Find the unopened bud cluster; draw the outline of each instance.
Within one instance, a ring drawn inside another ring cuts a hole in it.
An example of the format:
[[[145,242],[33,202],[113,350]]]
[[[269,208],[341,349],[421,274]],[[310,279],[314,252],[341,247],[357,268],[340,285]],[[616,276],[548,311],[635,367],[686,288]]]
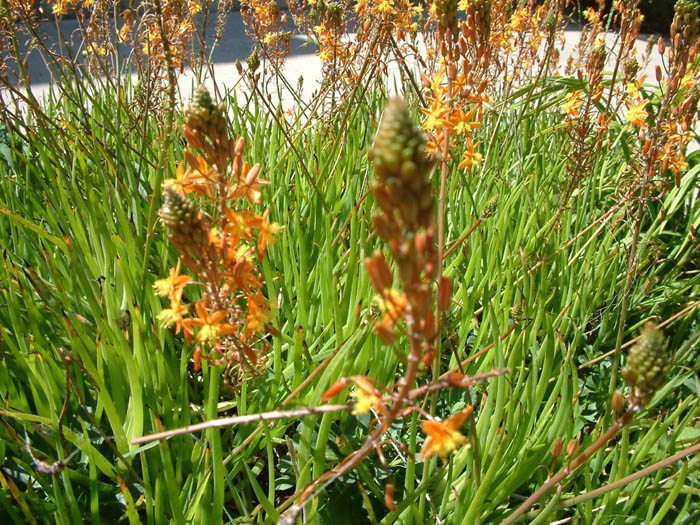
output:
[[[498,193],[488,200],[483,209],[482,214],[483,218],[488,218],[493,216],[497,210],[499,198]]]
[[[478,45],[483,44],[489,40],[491,29],[491,14],[492,0],[467,0],[465,10],[467,17],[467,26],[470,40]]]
[[[425,150],[425,138],[412,120],[407,107],[401,99],[395,98],[388,102],[370,155],[377,177],[374,190],[377,202],[381,209],[388,214],[398,213],[406,229],[416,232],[420,227],[428,227],[433,221],[434,199],[432,193],[432,185],[428,177],[433,161],[427,157]]]
[[[202,230],[202,223],[200,214],[197,206],[195,202],[183,196],[170,186],[166,186],[163,191],[163,204],[158,215],[171,232],[172,236],[179,241],[183,242],[190,240],[199,235]]]
[[[432,295],[432,287],[439,268],[435,247],[434,200],[432,184],[428,176],[433,163],[426,154],[424,137],[412,120],[406,105],[396,97],[388,102],[370,155],[377,177],[373,184],[374,196],[382,212],[373,219],[377,233],[386,242],[397,267],[403,292],[392,291],[393,273],[379,251],[366,261],[367,269],[374,288],[382,295],[386,311],[384,318],[375,326],[376,331],[385,342],[390,343],[396,339],[395,323],[401,319],[410,320],[412,337],[421,340],[421,358],[426,365],[433,357],[432,343],[436,335]],[[451,283],[444,278],[439,287],[439,307],[446,309],[450,306]]]
[[[675,14],[671,25],[670,32],[672,46],[671,63],[669,69],[679,77],[676,84],[685,73],[689,61],[691,61],[700,54],[699,25],[699,8],[696,0],[679,0],[674,7]]]
[[[670,32],[672,39],[675,39],[675,35],[680,35],[682,39],[692,46],[698,37],[698,23],[699,19],[698,14],[699,8],[698,3],[694,0],[678,0],[674,7],[675,14],[672,23]]]
[[[340,2],[332,1],[326,4],[322,2],[318,3],[319,12],[325,19],[325,20],[329,26],[335,29],[339,29],[341,27],[343,19],[343,7]]]
[[[558,18],[556,12],[551,9],[547,14],[545,20],[545,28],[548,34],[553,37],[556,32],[558,22]]]
[[[195,132],[211,137],[226,136],[227,122],[224,111],[223,104],[215,105],[208,90],[203,86],[199,86],[194,93],[192,101],[185,113],[187,120],[187,125]]]
[[[626,383],[640,393],[642,400],[647,401],[655,391],[663,385],[670,367],[670,359],[666,349],[663,332],[652,322],[648,322],[642,329],[638,342],[629,350],[627,364],[622,371],[622,375]]]
[[[250,71],[253,73],[259,68],[260,64],[260,58],[257,50],[253,50],[250,55],[246,59],[246,63]]]
[[[435,0],[434,5],[435,14],[437,18],[439,29],[445,33],[452,35],[456,39],[459,30],[458,25],[458,0]]]
[[[639,63],[636,58],[633,57],[624,62],[624,78],[625,82],[630,82],[636,79],[638,73],[640,68]]]

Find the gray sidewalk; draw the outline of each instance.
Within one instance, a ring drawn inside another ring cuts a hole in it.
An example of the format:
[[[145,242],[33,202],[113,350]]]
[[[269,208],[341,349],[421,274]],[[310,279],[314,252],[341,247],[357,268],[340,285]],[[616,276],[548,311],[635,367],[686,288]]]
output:
[[[235,67],[236,61],[243,61],[251,53],[252,43],[246,35],[240,12],[234,11],[228,13],[224,36],[217,44],[212,55],[215,80],[220,89],[227,89],[237,85],[240,78]],[[303,97],[305,101],[310,100],[322,81],[321,63],[315,52],[315,46],[306,42],[301,36],[292,38],[291,53],[287,60],[283,71],[290,84],[296,86],[298,77],[303,77],[304,83]],[[82,35],[78,23],[75,19],[67,19],[62,21],[60,27],[62,36],[60,40],[55,27],[45,23],[44,29],[47,44],[55,46],[61,53],[79,55],[83,49]],[[40,99],[48,91],[51,74],[38,51],[33,51],[28,58],[27,66],[31,82],[31,88],[36,97]],[[565,64],[568,57],[575,53],[581,32],[577,27],[565,30],[560,64]],[[187,70],[180,77],[178,82],[181,98],[188,99],[196,81],[194,74]],[[646,67],[647,82],[655,82],[654,68],[662,62],[657,52],[652,52],[652,62]],[[640,58],[647,45],[647,36],[637,40],[637,51]],[[119,51],[122,57],[127,57],[132,50],[122,45]],[[607,34],[606,39],[609,48],[615,43],[615,34]],[[291,102],[291,97],[284,96],[283,103]],[[210,78],[205,84],[212,86],[213,82]],[[612,62],[613,56],[608,56],[608,63]],[[59,46],[59,42],[63,43],[63,50]],[[71,46],[66,46],[65,42],[71,42]]]

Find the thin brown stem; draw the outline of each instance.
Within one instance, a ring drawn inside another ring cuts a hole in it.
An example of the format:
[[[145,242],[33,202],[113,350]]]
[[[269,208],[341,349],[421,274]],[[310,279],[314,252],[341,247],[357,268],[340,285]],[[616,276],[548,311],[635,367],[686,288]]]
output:
[[[247,415],[216,419],[167,431],[152,434],[132,440],[132,444],[140,445],[155,441],[162,440],[177,436],[201,431],[221,427],[282,419],[297,418],[324,413],[347,410],[351,408],[351,404],[338,404],[334,405],[324,405],[317,407],[307,407],[283,411],[274,411]]]
[[[556,485],[588,460],[595,452],[599,450],[607,443],[625,426],[631,422],[637,410],[634,406],[612,424],[612,426],[590,445],[578,456],[569,463],[555,475],[548,480],[539,488],[509,516],[502,523],[502,525],[509,525],[513,523],[523,514]]]

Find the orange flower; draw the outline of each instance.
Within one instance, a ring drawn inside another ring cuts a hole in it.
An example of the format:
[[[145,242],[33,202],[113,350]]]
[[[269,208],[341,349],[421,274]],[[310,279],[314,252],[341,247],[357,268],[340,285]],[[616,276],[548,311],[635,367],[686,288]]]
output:
[[[187,324],[200,327],[197,337],[197,342],[217,342],[220,336],[235,333],[236,329],[233,325],[221,322],[227,317],[228,313],[223,310],[210,314],[207,310],[202,300],[195,304],[198,318],[189,320]]]
[[[185,162],[180,162],[177,167],[175,179],[168,179],[164,181],[164,185],[173,187],[182,194],[193,192],[200,197],[205,195],[212,196],[211,183],[206,176],[210,169],[201,155],[196,158],[188,153],[188,159],[191,164],[193,163],[194,168],[185,169]]]
[[[170,269],[169,276],[163,279],[157,280],[153,285],[156,295],[161,296],[168,296],[173,302],[179,302],[181,298],[186,285],[193,282],[192,278],[186,275],[180,275],[180,260],[178,260],[177,266]]]
[[[366,413],[373,408],[377,411],[383,413],[386,409],[377,391],[371,383],[364,376],[357,376],[352,378],[358,388],[350,393],[355,400],[351,414],[357,415]]]
[[[473,143],[470,137],[467,137],[466,148],[462,155],[462,160],[458,166],[458,169],[477,167],[481,163],[483,159],[483,155],[477,151],[477,147],[482,143],[480,142]]]
[[[171,302],[171,307],[166,309],[161,310],[157,317],[163,327],[168,327],[175,323],[176,328],[175,331],[176,334],[183,332],[185,336],[187,343],[191,343],[193,336],[193,332],[189,322],[191,321],[185,318],[188,313],[188,309],[178,301]]]
[[[241,239],[251,240],[249,221],[250,221],[249,215],[245,211],[239,214],[232,209],[227,207],[224,211],[227,221],[224,231],[230,237],[229,240],[232,245],[237,245],[240,240]]]
[[[469,412],[466,409],[443,422],[437,421],[424,421],[422,424],[422,430],[428,436],[421,450],[421,455],[427,459],[436,451],[440,457],[444,458],[453,451],[466,443],[466,438],[458,430],[462,425],[468,416]]]
[[[579,110],[582,104],[582,100],[583,90],[577,90],[568,94],[567,100],[562,107],[562,112],[566,114],[571,119],[579,117]]]
[[[480,126],[480,122],[473,119],[479,107],[475,105],[466,115],[461,108],[457,108],[451,119],[454,124],[454,131],[458,134],[463,134],[468,136],[472,129],[474,129]]]
[[[257,291],[254,295],[249,296],[247,302],[249,314],[246,317],[246,325],[244,333],[241,339],[246,340],[251,334],[263,332],[265,328],[265,324],[269,321],[272,316],[272,314],[264,297],[261,292]]]
[[[405,294],[394,289],[386,289],[383,294],[383,301],[381,305],[388,317],[394,321],[396,321],[404,316],[408,304],[408,300]]]
[[[636,126],[643,130],[647,128],[646,118],[650,115],[643,109],[649,102],[649,100],[643,100],[642,102],[635,106],[630,107],[627,112],[625,116],[626,121],[630,122],[630,124],[633,128]]]
[[[274,236],[283,228],[277,223],[270,223],[268,219],[270,210],[268,208],[262,216],[254,216],[248,223],[259,231],[258,238],[258,248],[260,257],[264,257],[268,244],[274,243]]]
[[[242,166],[241,172],[246,174],[245,178],[239,177],[241,179],[237,185],[233,186],[228,196],[228,200],[234,200],[243,197],[252,204],[259,204],[261,201],[261,186],[270,185],[269,181],[257,177],[260,171],[260,163],[256,164],[251,168],[246,161]]]

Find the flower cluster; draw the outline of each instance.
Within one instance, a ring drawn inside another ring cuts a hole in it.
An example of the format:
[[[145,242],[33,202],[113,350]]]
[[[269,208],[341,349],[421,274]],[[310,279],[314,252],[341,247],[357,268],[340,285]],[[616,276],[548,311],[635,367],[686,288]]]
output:
[[[276,0],[241,0],[241,13],[248,35],[252,38],[261,54],[274,65],[275,69],[278,70],[290,52],[291,33],[287,30],[287,16],[280,8]]]
[[[365,260],[367,272],[373,287],[380,295],[383,317],[375,323],[375,333],[387,344],[395,344],[401,331],[405,331],[409,344],[406,372],[397,384],[398,392],[390,388],[382,388],[383,396],[367,377],[356,376],[339,380],[324,394],[323,401],[328,401],[352,381],[357,388],[350,395],[355,399],[353,412],[357,414],[373,410],[378,416],[377,429],[362,450],[363,454],[375,447],[381,435],[400,414],[422,365],[427,368],[435,358],[436,314],[449,309],[452,291],[451,282],[447,277],[441,277],[438,288],[437,301],[433,303],[433,289],[439,266],[434,238],[435,228],[435,200],[429,175],[434,163],[425,150],[426,141],[418,127],[414,124],[407,107],[401,99],[393,98],[387,104],[370,155],[376,175],[372,189],[380,212],[374,219],[377,234],[385,241],[396,265],[399,285],[394,287],[394,272],[380,250]],[[467,441],[459,429],[471,412],[470,408],[442,422],[430,419],[421,425],[427,437],[421,453],[426,459],[436,452],[443,458]],[[390,400],[394,401],[389,409],[385,403]],[[415,410],[414,405],[405,410]]]
[[[138,35],[138,40],[142,54],[147,58],[151,68],[157,72],[169,69],[182,71],[190,60],[189,53],[191,49],[195,28],[194,16],[202,10],[202,0],[144,0],[139,7],[141,11],[140,22],[141,29]]]
[[[257,204],[261,203],[261,187],[268,183],[259,178],[260,164],[250,165],[243,159],[244,139],[230,139],[223,106],[214,104],[208,91],[202,87],[196,90],[192,104],[186,111],[186,121],[183,130],[190,148],[176,170],[176,178],[166,181],[160,215],[181,258],[167,278],[157,281],[154,286],[157,294],[168,298],[171,304],[158,315],[164,325],[175,325],[176,333],[182,332],[189,344],[195,340],[195,369],[199,368],[202,356],[212,364],[245,365],[241,370],[257,369],[263,364],[266,345],[258,340],[270,333],[273,304],[264,296],[257,262],[264,254],[281,226],[269,221],[269,210],[260,215],[244,207],[244,203]],[[186,286],[201,287],[201,295],[191,312],[183,296]],[[197,277],[180,274],[181,262]]]

